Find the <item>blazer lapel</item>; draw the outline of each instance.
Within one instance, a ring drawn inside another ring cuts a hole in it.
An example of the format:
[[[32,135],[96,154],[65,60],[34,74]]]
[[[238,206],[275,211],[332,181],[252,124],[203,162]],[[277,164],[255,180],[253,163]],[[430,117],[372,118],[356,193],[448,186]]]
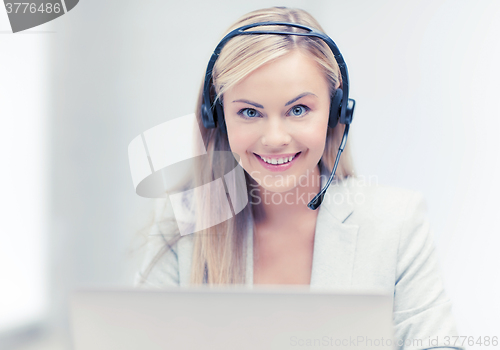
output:
[[[313,258],[311,279],[310,283],[311,287],[331,288],[343,288],[351,286],[352,276],[356,247],[356,243],[359,226],[352,224],[345,224],[344,222],[354,210],[352,203],[353,199],[349,194],[350,179],[337,183],[332,183],[328,190],[320,207],[317,219],[315,232]]]

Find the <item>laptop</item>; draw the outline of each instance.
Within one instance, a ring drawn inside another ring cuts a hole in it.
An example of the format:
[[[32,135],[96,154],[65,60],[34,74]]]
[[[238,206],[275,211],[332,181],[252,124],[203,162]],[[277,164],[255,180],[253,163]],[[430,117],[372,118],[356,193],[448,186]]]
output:
[[[108,350],[112,349],[129,350],[163,350],[167,349],[184,350],[212,349],[227,350],[336,349],[393,349],[392,299],[390,295],[379,292],[354,292],[311,289],[307,286],[255,286],[251,288],[243,286],[220,287],[206,286],[188,287],[176,287],[154,290],[91,290],[74,292],[70,299],[70,316],[73,346],[74,350]]]

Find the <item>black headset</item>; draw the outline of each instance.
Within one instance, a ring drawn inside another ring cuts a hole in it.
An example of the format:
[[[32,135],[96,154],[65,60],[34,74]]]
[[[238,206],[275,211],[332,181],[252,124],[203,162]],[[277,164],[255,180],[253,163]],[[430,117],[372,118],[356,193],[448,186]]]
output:
[[[336,89],[331,99],[329,119],[328,126],[333,128],[339,123],[345,125],[344,133],[330,178],[327,183],[319,193],[308,203],[308,207],[313,210],[317,209],[322,201],[325,193],[333,178],[342,152],[346,144],[349,128],[352,121],[355,104],[355,100],[349,98],[349,84],[347,67],[343,58],[339,50],[333,40],[325,34],[315,29],[301,24],[282,22],[261,22],[247,25],[237,28],[226,35],[220,42],[215,49],[208,64],[205,76],[203,94],[203,101],[201,107],[201,113],[203,124],[205,128],[214,128],[218,126],[225,133],[226,129],[221,99],[212,102],[210,97],[212,85],[212,73],[214,65],[222,49],[229,40],[236,36],[243,35],[261,35],[265,34],[280,35],[292,35],[314,37],[321,39],[327,44],[334,55],[342,75],[342,88]],[[308,32],[266,31],[245,31],[248,29],[259,26],[273,26],[278,25],[300,28]]]

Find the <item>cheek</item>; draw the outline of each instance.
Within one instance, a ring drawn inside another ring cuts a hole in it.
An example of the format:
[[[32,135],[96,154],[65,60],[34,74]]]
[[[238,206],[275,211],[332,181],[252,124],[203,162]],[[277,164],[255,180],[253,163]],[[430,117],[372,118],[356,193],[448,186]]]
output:
[[[311,153],[315,155],[319,159],[323,154],[326,142],[327,130],[328,130],[327,121],[325,123],[323,120],[315,125],[311,125],[307,130],[303,130],[302,133],[301,142],[308,147]]]
[[[244,128],[231,125],[228,125],[227,127],[229,146],[230,144],[231,151],[237,154],[242,158],[245,163],[246,161],[245,157],[249,156],[248,151],[253,143],[252,135],[248,132],[246,132]]]
[[[313,137],[311,140],[312,147],[314,147],[314,152],[320,155],[320,156],[323,154],[326,143],[326,132],[322,132],[324,133],[320,133],[321,137]]]
[[[320,137],[312,137],[312,138],[308,140],[308,144],[309,154],[307,158],[308,159],[306,167],[310,168],[314,167],[321,159],[323,155],[325,147],[326,141],[327,140]]]

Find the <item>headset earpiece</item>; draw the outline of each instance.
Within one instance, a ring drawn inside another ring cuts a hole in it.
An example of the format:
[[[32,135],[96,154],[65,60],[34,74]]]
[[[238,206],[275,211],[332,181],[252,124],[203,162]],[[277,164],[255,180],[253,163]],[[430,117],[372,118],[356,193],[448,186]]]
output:
[[[202,103],[201,110],[202,119],[204,127],[208,129],[216,127],[211,107],[205,103]]]
[[[225,131],[225,126],[223,114],[223,109],[219,99],[216,100],[215,103],[210,102],[215,98],[215,90],[212,83],[212,79],[207,77],[211,75],[211,69],[209,73],[207,70],[206,76],[206,80],[204,84],[203,101],[201,107],[201,112],[202,120],[204,127],[208,129],[217,127],[221,120]]]
[[[345,115],[345,123],[343,124],[351,124],[352,122],[355,105],[355,100],[353,99],[348,99]]]
[[[220,127],[221,132],[226,133],[227,133],[226,127],[224,114],[223,110],[223,106],[220,99],[216,99],[218,100],[215,103],[215,109],[214,118],[216,125]]]
[[[340,116],[343,93],[342,89],[336,89],[335,93],[331,99],[330,109],[329,122],[328,124],[330,128],[334,128],[337,124],[339,120]]]

